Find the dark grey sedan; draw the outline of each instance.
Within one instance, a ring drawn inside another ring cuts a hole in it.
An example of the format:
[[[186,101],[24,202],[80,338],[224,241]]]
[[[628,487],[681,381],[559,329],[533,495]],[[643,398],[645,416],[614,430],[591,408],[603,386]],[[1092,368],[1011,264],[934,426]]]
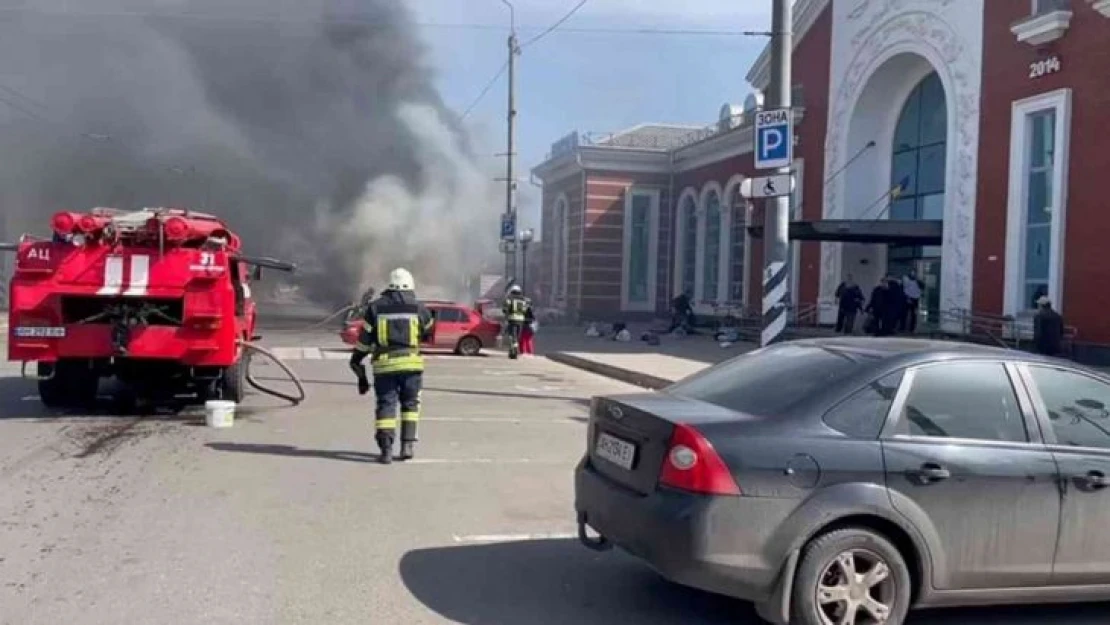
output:
[[[762,616],[773,623],[815,625],[900,624],[914,607],[1110,600],[1110,378],[1074,364],[1018,352],[948,342],[845,338],[784,343],[729,360],[657,392],[601,397],[592,400],[587,452],[576,470],[576,504],[581,542],[597,550],[617,545],[678,583],[755,602]]]

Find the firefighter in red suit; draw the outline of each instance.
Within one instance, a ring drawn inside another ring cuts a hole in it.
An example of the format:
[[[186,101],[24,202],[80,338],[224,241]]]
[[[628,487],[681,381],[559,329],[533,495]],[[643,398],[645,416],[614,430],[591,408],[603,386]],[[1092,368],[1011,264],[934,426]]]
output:
[[[389,465],[393,460],[393,450],[399,409],[401,422],[401,461],[413,458],[419,418],[424,360],[420,352],[420,344],[432,336],[434,318],[416,298],[413,278],[407,270],[399,268],[391,272],[387,289],[366,308],[363,325],[350,359],[350,366],[357,376],[359,393],[363,395],[369,391],[371,385],[362,361],[370,355],[376,399],[376,438],[380,451],[379,462]]]

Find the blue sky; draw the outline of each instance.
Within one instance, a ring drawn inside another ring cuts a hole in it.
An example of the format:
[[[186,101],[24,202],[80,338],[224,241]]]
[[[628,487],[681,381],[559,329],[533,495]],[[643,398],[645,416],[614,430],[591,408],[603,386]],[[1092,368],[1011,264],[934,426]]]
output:
[[[517,86],[518,108],[518,167],[526,179],[531,168],[542,161],[552,142],[572,131],[605,133],[620,130],[642,122],[713,123],[723,102],[740,103],[751,90],[744,76],[768,39],[733,35],[660,35],[561,32],[557,30],[525,49],[518,59]],[[447,103],[461,112],[471,104],[507,58],[508,10],[500,0],[407,0],[421,26],[421,35],[430,48],[429,60],[437,74],[437,82]],[[763,31],[770,29],[771,0],[589,0],[563,27],[568,28],[661,28],[674,30]],[[507,81],[502,77],[466,119],[492,165],[505,162],[492,156],[492,152],[504,152]],[[514,6],[521,41],[536,35],[563,16],[578,0],[510,0]],[[535,227],[540,190],[525,182],[520,188],[522,227]],[[504,29],[455,28],[442,26],[462,24],[504,25]]]

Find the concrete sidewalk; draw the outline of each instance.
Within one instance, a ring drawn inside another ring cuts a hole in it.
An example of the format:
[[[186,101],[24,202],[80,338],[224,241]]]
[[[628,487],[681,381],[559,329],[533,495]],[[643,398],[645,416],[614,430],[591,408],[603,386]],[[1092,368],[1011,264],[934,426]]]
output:
[[[708,335],[698,335],[680,338],[665,335],[660,337],[660,345],[649,345],[638,338],[644,328],[630,327],[634,340],[626,343],[614,341],[609,338],[585,337],[585,328],[557,327],[541,327],[536,340],[537,355],[545,356],[550,360],[649,389],[658,389],[698,372],[707,367],[755,349],[755,344],[740,341],[724,349]]]

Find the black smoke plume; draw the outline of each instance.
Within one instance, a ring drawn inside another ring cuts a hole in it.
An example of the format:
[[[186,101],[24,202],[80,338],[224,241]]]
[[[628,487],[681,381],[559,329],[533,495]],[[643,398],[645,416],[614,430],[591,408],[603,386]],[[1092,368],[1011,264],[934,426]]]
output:
[[[369,285],[380,288],[390,268],[403,265],[414,273],[420,291],[458,297],[463,279],[486,261],[495,244],[500,195],[478,164],[457,116],[440,100],[411,16],[399,0],[179,0],[175,1],[38,0],[0,7],[0,208],[4,238],[23,231],[44,231],[51,213],[62,208],[181,206],[206,210],[229,220],[250,252],[298,261],[301,290],[320,304],[342,304]]]

